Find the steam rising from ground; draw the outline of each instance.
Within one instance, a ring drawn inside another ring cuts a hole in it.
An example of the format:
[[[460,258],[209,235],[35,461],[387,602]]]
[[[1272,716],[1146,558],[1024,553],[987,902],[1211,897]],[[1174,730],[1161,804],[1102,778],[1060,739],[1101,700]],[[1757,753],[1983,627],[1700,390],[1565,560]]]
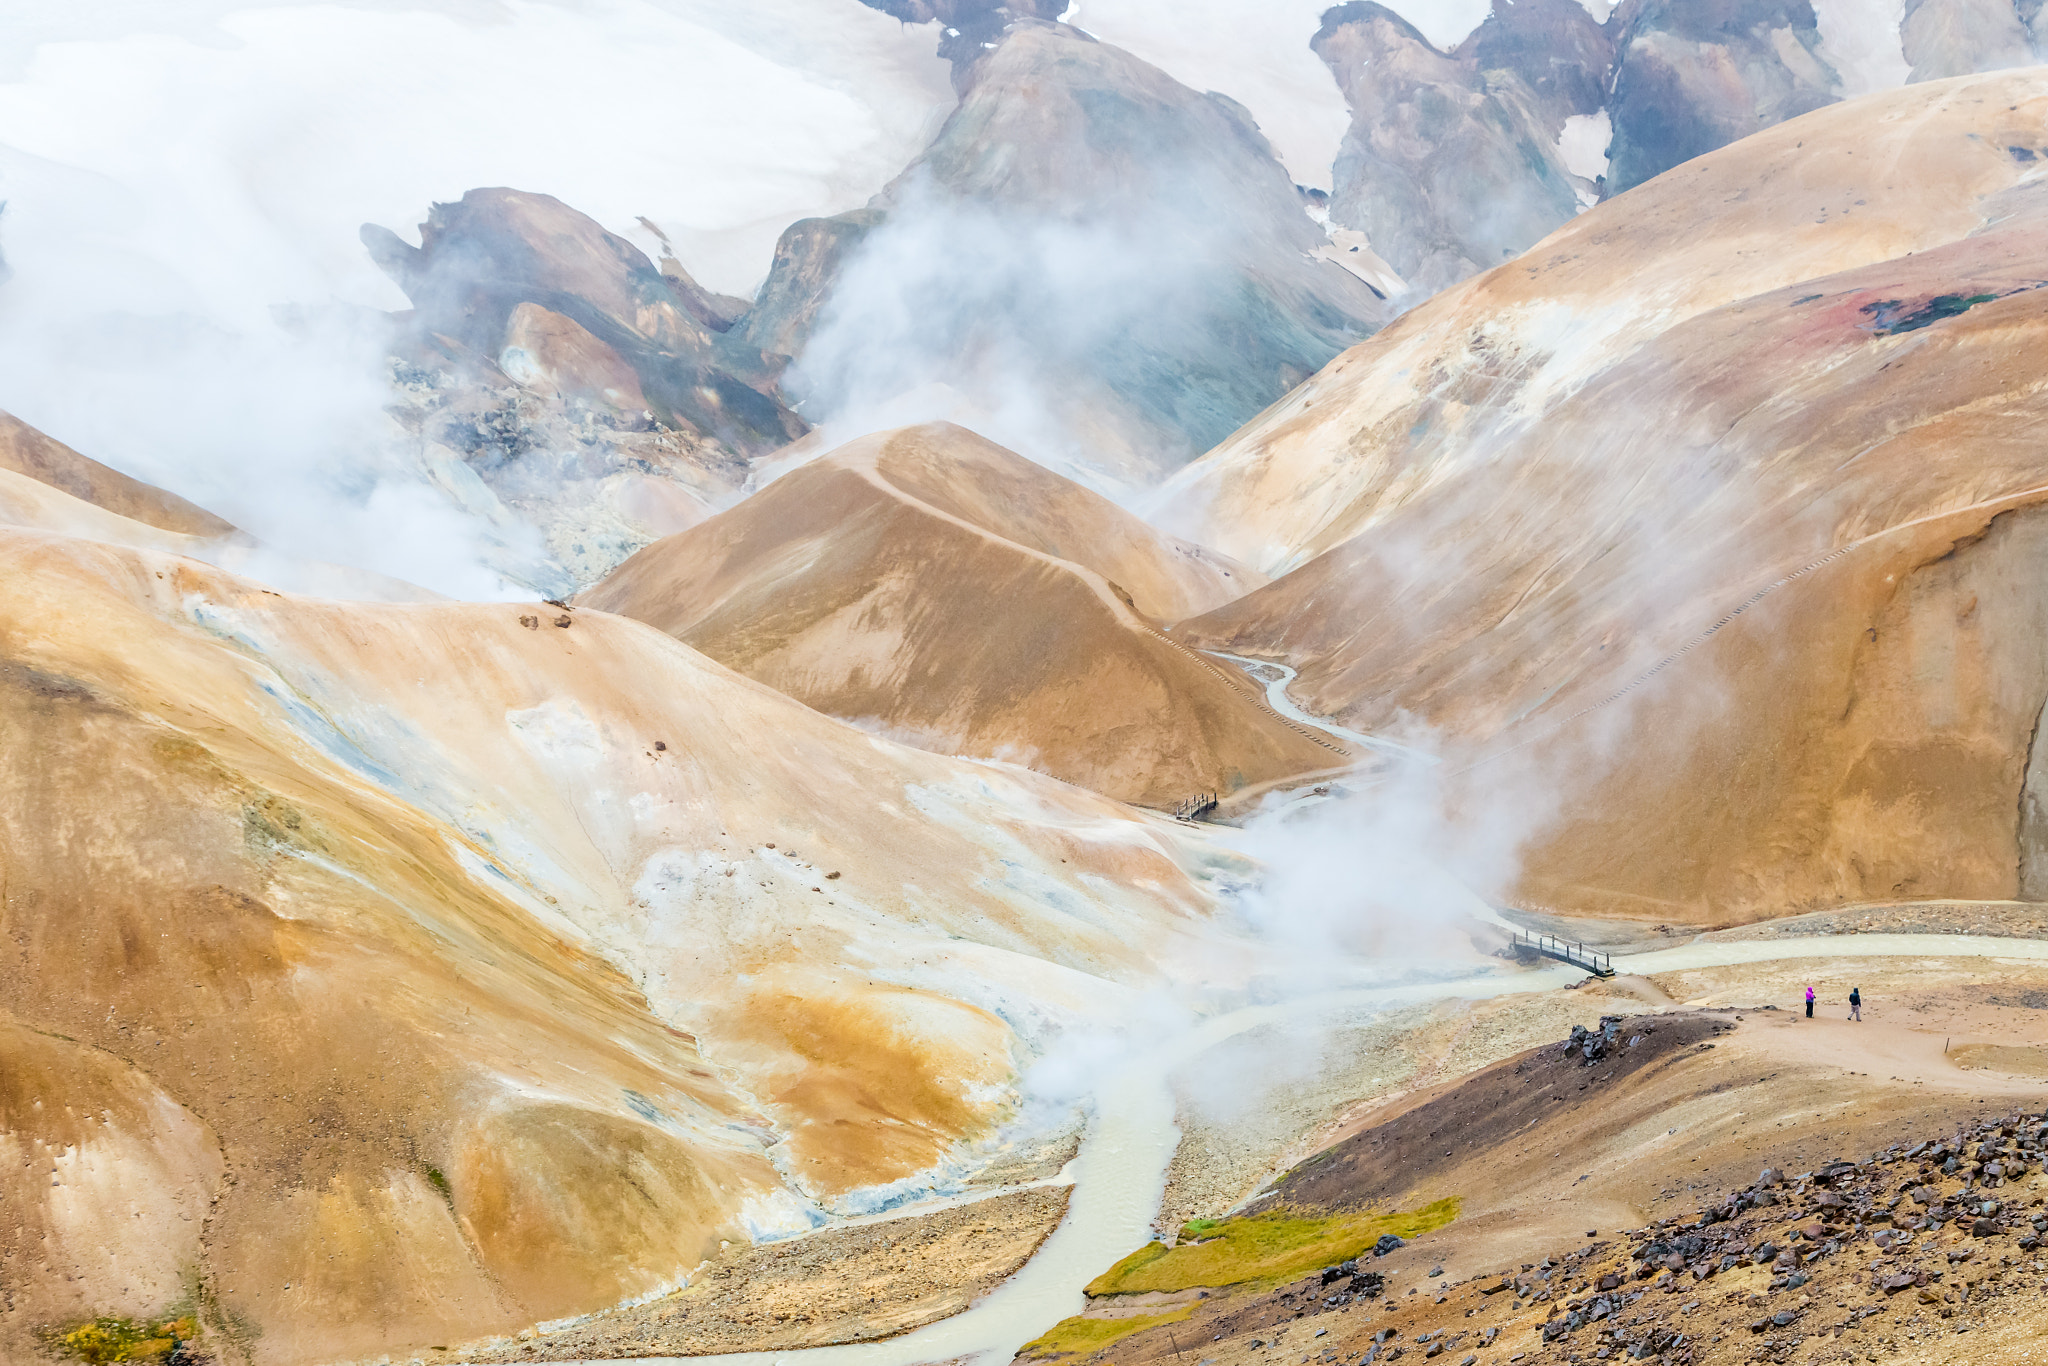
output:
[[[791,220],[857,205],[920,151],[954,101],[930,26],[908,27],[850,0],[351,0],[318,6],[287,0],[103,0],[90,6],[38,6],[9,16],[10,49],[0,53],[0,240],[15,277],[0,293],[0,404],[92,455],[222,511],[263,538],[470,595],[497,593],[536,549],[516,528],[484,526],[423,480],[378,414],[386,399],[375,339],[332,307],[395,309],[404,302],[359,248],[356,225],[415,221],[430,202],[493,183],[549,192],[658,252],[641,216],[666,233],[695,275],[713,288],[745,294],[762,276],[774,238]],[[1075,474],[1078,447],[1131,445],[1133,434],[1077,429],[1067,418],[1084,400],[1045,382],[1059,357],[1087,353],[1146,309],[1171,311],[1206,247],[1162,225],[1128,224],[1119,232],[961,210],[886,231],[838,312],[873,326],[825,333],[801,367],[836,429],[950,415]],[[1160,0],[1078,0],[1067,16],[1199,89],[1218,89],[1250,107],[1298,181],[1324,186],[1346,111],[1307,45],[1323,3],[1166,5]],[[1897,0],[1818,0],[1820,28],[1851,92],[1901,81]],[[1485,16],[1488,0],[1405,0],[1396,7],[1442,48],[1453,46]],[[1007,336],[972,333],[975,312],[1016,324]],[[281,305],[299,310],[290,332],[272,314]]]
[[[391,400],[371,310],[406,306],[356,240],[362,221],[409,222],[474,185],[508,184],[551,192],[623,230],[643,214],[670,234],[708,284],[747,291],[765,270],[775,236],[793,218],[858,204],[920,149],[953,99],[929,36],[845,0],[629,0],[233,5],[191,0],[176,5],[60,7],[9,22],[19,55],[0,83],[0,242],[13,276],[0,290],[0,405],[85,453],[212,508],[276,547],[407,577],[458,596],[499,596],[536,552],[538,539],[463,512],[425,478],[382,409]]]
[[[1247,924],[1279,957],[1281,968],[1301,990],[1328,989],[1354,982],[1362,973],[1378,974],[1471,953],[1466,928],[1494,917],[1481,891],[1498,888],[1513,871],[1515,852],[1527,830],[1500,820],[1469,827],[1447,808],[1438,769],[1420,762],[1397,761],[1375,778],[1337,784],[1328,795],[1306,794],[1270,801],[1228,842],[1260,865],[1263,875],[1236,898]]]
[[[950,419],[1113,497],[1127,487],[1104,472],[1104,452],[1140,447],[1146,434],[1097,426],[1102,408],[1088,378],[1112,350],[1137,351],[1199,322],[1225,261],[1222,241],[1190,215],[1161,211],[1102,216],[1083,221],[948,198],[913,182],[885,221],[857,250],[820,315],[820,325],[785,381],[807,417],[829,427],[821,449],[866,432],[925,421]]]

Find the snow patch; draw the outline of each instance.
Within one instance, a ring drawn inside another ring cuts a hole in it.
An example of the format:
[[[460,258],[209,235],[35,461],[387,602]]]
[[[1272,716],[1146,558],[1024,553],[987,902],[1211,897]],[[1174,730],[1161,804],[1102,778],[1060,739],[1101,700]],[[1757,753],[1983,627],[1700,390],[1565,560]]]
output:
[[[1357,277],[1383,298],[1391,298],[1407,293],[1408,286],[1393,268],[1372,250],[1366,234],[1353,229],[1339,229],[1329,234],[1330,241],[1316,248],[1311,254],[1314,258],[1335,264]]]
[[[1328,0],[1268,0],[1256,6],[1217,0],[1191,4],[1183,0],[1088,0],[1083,29],[1097,38],[1128,51],[1195,90],[1220,92],[1248,109],[1296,183],[1325,190],[1332,189],[1332,167],[1351,117],[1333,76],[1309,47]]]
[[[1590,115],[1574,115],[1567,118],[1560,133],[1558,148],[1560,157],[1568,172],[1589,180],[1596,180],[1605,175],[1609,165],[1608,150],[1612,140],[1612,126],[1609,111],[1604,108]]]

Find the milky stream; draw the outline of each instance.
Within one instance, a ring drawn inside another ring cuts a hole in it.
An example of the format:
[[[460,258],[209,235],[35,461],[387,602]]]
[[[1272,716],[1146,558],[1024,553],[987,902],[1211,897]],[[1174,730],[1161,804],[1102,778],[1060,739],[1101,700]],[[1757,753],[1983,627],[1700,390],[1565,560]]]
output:
[[[1492,965],[1466,976],[1332,991],[1275,1003],[1250,1005],[1211,1017],[1165,1042],[1134,1042],[1132,1056],[1100,1082],[1089,1099],[1090,1119],[1081,1147],[1065,1173],[1073,1182],[1065,1219],[1022,1269],[977,1304],[957,1315],[889,1339],[808,1349],[640,1360],[718,1366],[906,1366],[973,1357],[979,1366],[1005,1366],[1021,1346],[1085,1307],[1084,1285],[1149,1239],[1179,1137],[1171,1079],[1176,1071],[1214,1047],[1253,1028],[1292,1021],[1351,1021],[1383,1011],[1456,998],[1475,1000],[1560,989],[1585,974],[1555,963],[1539,969]],[[1988,957],[2048,961],[2048,941],[1952,935],[1860,934],[1699,943],[1612,958],[1617,973],[1644,975],[1794,958],[1905,957]],[[1390,742],[1338,727],[1297,707],[1284,691],[1296,672],[1283,664],[1224,656],[1245,667],[1278,670],[1278,677],[1259,676],[1276,711],[1340,738],[1415,757],[1432,758]],[[582,1366],[582,1358],[541,1359]]]
[[[1284,1003],[1249,1006],[1210,1018],[1173,1040],[1143,1050],[1104,1080],[1091,1097],[1092,1116],[1080,1151],[1067,1170],[1074,1183],[1065,1220],[1025,1267],[981,1302],[959,1315],[890,1339],[811,1349],[645,1359],[712,1366],[908,1366],[972,1356],[988,1366],[1009,1361],[1019,1347],[1083,1308],[1085,1283],[1148,1241],[1178,1138],[1170,1078],[1178,1068],[1232,1037],[1259,1026],[1300,1019],[1356,1019],[1363,1014],[1454,998],[1474,1000],[1559,989],[1584,974],[1558,964],[1538,969],[1490,968],[1463,978],[1325,993]],[[1979,957],[2048,961],[2048,941],[1951,935],[1860,934],[1696,944],[1613,958],[1617,973],[1644,975],[1792,958]]]
[[[1236,664],[1265,687],[1268,704],[1280,715],[1313,727],[1335,738],[1352,742],[1374,750],[1433,765],[1439,762],[1436,756],[1377,736],[1351,730],[1306,712],[1288,695],[1287,688],[1299,674],[1297,670],[1280,662],[1236,656],[1222,651],[1204,652]]]

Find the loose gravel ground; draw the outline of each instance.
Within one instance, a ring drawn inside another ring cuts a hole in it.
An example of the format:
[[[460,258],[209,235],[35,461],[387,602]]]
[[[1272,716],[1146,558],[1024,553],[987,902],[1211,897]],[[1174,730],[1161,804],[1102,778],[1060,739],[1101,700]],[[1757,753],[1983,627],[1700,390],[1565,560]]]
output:
[[[920,1216],[834,1228],[803,1238],[733,1250],[698,1273],[687,1288],[655,1301],[598,1315],[558,1331],[498,1342],[455,1359],[483,1362],[517,1362],[535,1357],[603,1359],[803,1348],[890,1337],[962,1311],[1021,1267],[1064,1216],[1069,1188],[1054,1185],[1006,1194]]]

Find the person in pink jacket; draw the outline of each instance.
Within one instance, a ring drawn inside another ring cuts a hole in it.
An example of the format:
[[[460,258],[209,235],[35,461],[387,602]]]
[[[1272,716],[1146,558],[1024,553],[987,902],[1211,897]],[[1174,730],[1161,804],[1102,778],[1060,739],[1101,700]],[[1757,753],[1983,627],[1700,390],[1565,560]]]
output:
[[[1805,988],[1805,1013],[1807,1018],[1813,1018],[1816,995],[1814,990],[1810,985]]]

